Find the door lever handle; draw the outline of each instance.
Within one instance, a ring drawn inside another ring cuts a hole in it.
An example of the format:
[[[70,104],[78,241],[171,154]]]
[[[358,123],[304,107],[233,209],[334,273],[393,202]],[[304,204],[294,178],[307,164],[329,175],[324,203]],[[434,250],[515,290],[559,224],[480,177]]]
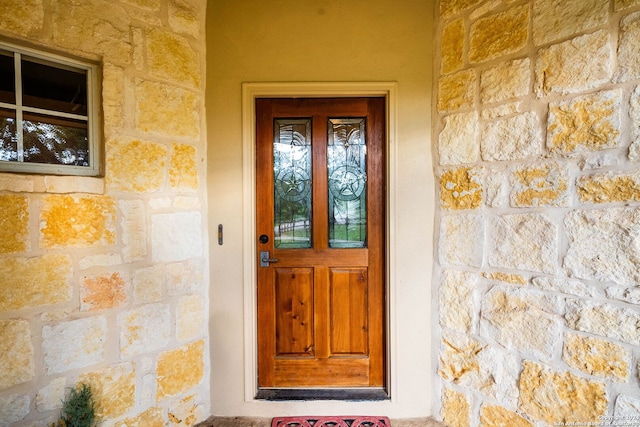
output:
[[[278,262],[278,258],[270,258],[270,254],[269,251],[260,251],[259,255],[260,261],[260,267],[269,267],[271,263]]]

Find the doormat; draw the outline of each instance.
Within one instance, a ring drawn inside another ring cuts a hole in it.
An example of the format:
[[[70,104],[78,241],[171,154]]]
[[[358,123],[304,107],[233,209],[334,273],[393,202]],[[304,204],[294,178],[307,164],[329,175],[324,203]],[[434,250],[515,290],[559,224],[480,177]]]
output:
[[[273,418],[271,427],[391,427],[388,417],[370,416],[331,416],[325,417],[312,416],[308,417],[279,417]]]

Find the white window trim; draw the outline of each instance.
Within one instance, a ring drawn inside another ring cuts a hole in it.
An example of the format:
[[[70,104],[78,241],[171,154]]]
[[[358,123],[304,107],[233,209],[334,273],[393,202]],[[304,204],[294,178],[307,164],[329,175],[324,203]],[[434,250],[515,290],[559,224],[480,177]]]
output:
[[[397,284],[396,273],[396,222],[398,209],[396,200],[397,172],[397,82],[309,83],[242,83],[243,192],[243,238],[244,350],[244,395],[246,403],[256,402],[255,396],[258,389],[257,382],[257,306],[256,295],[257,269],[255,261],[256,242],[255,217],[256,205],[255,174],[255,99],[263,97],[338,97],[379,96],[386,98],[386,160],[387,164],[386,225],[386,285],[388,317],[386,326],[387,340],[387,389],[392,403],[397,401],[397,309],[395,305]]]
[[[88,60],[81,60],[14,44],[0,40],[0,48],[15,53],[16,78],[17,84],[16,89],[16,107],[12,104],[5,104],[0,102],[0,107],[16,109],[16,118],[22,115],[23,111],[46,114],[66,118],[87,120],[87,133],[89,148],[89,166],[79,166],[51,164],[0,161],[0,172],[78,176],[99,176],[102,171],[102,146],[100,136],[99,113],[99,65]],[[19,61],[22,55],[41,60],[46,63],[55,66],[85,70],[87,74],[87,115],[84,116],[23,106],[21,100],[22,94]]]

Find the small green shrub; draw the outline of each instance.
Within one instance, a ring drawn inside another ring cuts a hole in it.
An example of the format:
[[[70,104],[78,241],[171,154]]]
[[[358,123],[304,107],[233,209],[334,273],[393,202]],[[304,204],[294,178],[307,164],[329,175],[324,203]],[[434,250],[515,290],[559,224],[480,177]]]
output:
[[[63,403],[59,420],[55,427],[93,427],[97,424],[97,420],[95,412],[95,404],[91,388],[89,385],[82,383],[70,390],[70,394]]]

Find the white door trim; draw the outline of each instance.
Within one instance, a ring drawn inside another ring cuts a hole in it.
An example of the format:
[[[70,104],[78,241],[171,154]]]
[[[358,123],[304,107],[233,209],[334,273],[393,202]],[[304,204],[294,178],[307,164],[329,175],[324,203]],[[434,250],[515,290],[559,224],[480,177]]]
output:
[[[337,97],[382,96],[386,98],[386,164],[387,168],[386,221],[386,253],[387,331],[387,383],[392,403],[395,399],[397,347],[395,339],[397,310],[395,306],[396,284],[395,276],[396,232],[397,207],[396,202],[397,147],[396,140],[397,110],[397,82],[334,82],[318,83],[304,82],[302,83],[242,83],[242,90],[243,187],[243,215],[242,220],[243,238],[244,358],[244,388],[245,402],[254,402],[257,389],[257,314],[256,295],[257,269],[255,260],[256,246],[255,213],[256,209],[255,172],[255,99],[263,97]]]

